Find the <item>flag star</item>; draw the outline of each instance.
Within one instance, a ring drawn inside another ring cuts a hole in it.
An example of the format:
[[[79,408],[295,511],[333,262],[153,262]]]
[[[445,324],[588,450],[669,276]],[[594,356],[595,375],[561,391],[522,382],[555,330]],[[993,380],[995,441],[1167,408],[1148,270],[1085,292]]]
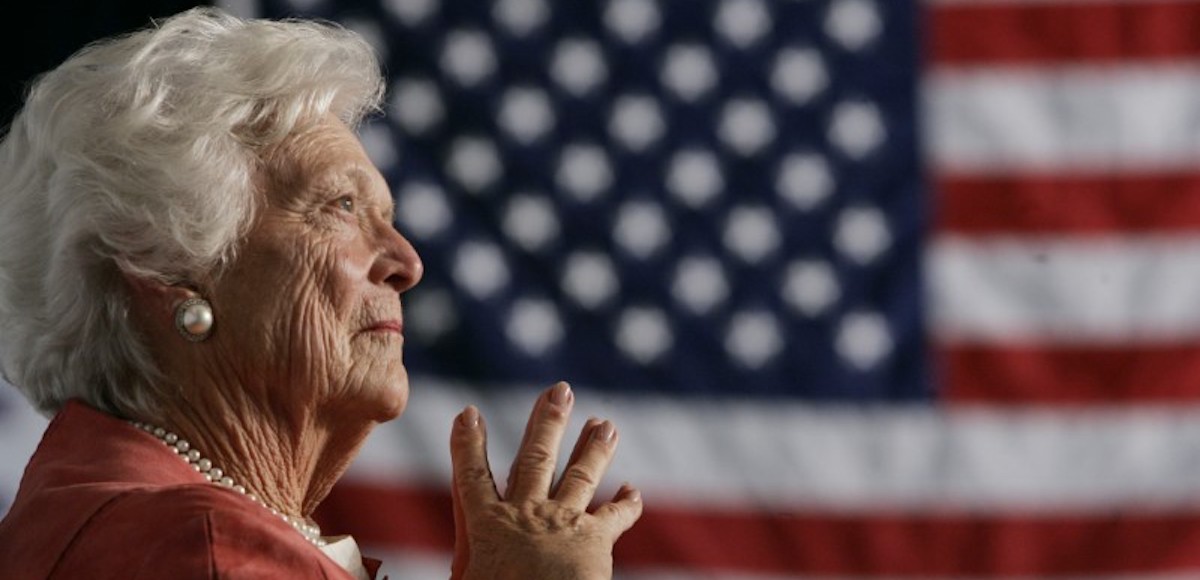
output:
[[[460,86],[467,88],[475,87],[492,75],[496,68],[495,52],[491,42],[487,35],[477,30],[456,30],[447,34],[440,59],[440,65],[443,71]]]
[[[543,250],[558,237],[560,229],[559,219],[552,203],[543,196],[527,193],[518,193],[510,199],[503,213],[502,224],[503,231],[513,242],[526,251],[535,252]]]
[[[733,46],[740,49],[745,49],[761,41],[771,27],[771,16],[762,0],[724,0],[720,5],[714,19],[714,27],[723,38]]]
[[[669,88],[680,100],[687,102],[694,102],[712,90],[717,81],[717,69],[710,51],[705,46],[696,44],[677,44],[667,49],[665,57],[660,69],[660,77],[662,84]]]
[[[448,161],[448,173],[469,193],[480,193],[495,183],[503,172],[497,151],[492,142],[482,137],[460,137],[452,143]]]
[[[516,37],[526,37],[532,32],[543,26],[550,16],[550,10],[544,0],[498,0],[492,10],[493,19],[510,35]]]
[[[506,91],[502,97],[498,117],[498,125],[515,141],[524,145],[528,145],[540,139],[552,128],[556,121],[554,111],[544,91],[534,87],[515,87]]]
[[[675,153],[669,162],[667,173],[667,189],[678,199],[687,206],[694,209],[703,207],[711,203],[724,187],[724,181],[718,158],[712,153],[703,149],[685,149]]]
[[[767,311],[757,310],[736,312],[731,318],[724,342],[725,348],[732,358],[746,368],[753,370],[761,369],[779,354],[783,346],[782,330],[774,315]]]
[[[598,85],[605,81],[608,73],[608,67],[600,47],[593,41],[582,38],[569,38],[561,41],[555,49],[550,68],[553,79],[565,90],[573,96],[581,97],[593,92]]]
[[[418,78],[405,78],[397,81],[391,86],[389,103],[390,115],[407,134],[414,135],[422,135],[441,122],[444,115],[442,99],[435,84],[428,79]]]
[[[367,122],[362,125],[358,132],[358,136],[371,162],[384,173],[389,172],[397,166],[399,159],[399,153],[385,122]]]
[[[661,21],[661,16],[657,5],[651,0],[610,0],[603,15],[605,25],[617,37],[628,44],[636,44],[644,40],[659,28]]]
[[[748,263],[754,264],[760,262],[779,247],[781,239],[778,227],[771,211],[764,206],[740,206],[732,209],[728,215],[723,233],[723,242],[733,255]]]
[[[416,289],[405,294],[403,298],[405,305],[404,311],[406,330],[410,328],[416,340],[426,343],[432,343],[454,329],[459,323],[458,313],[452,298],[446,290],[423,284]]]
[[[438,6],[438,0],[384,0],[383,5],[384,9],[403,24],[410,27],[418,26],[428,20]]]
[[[389,53],[389,47],[384,34],[380,29],[379,24],[376,20],[363,18],[347,18],[342,20],[341,24],[347,28],[363,37],[374,50],[378,58],[382,61],[386,61]]]
[[[835,349],[839,356],[857,370],[868,371],[878,366],[894,349],[894,341],[885,318],[878,313],[868,312],[852,312],[843,317],[836,332]]]
[[[287,4],[294,10],[300,12],[309,12],[314,10],[323,4],[324,0],[287,0]]]
[[[670,229],[662,208],[657,202],[648,201],[629,201],[622,204],[618,210],[614,226],[613,236],[618,245],[629,254],[639,259],[646,259],[658,253],[666,244],[670,237]]]
[[[829,82],[828,73],[821,55],[817,50],[810,48],[789,47],[779,51],[772,67],[770,82],[774,91],[794,105],[804,105],[828,86]]]
[[[454,259],[452,272],[456,283],[468,294],[478,300],[484,300],[492,297],[509,284],[511,275],[503,252],[493,243],[482,241],[468,241],[460,245]]]
[[[795,311],[804,316],[813,317],[821,314],[828,310],[839,298],[841,291],[839,282],[831,266],[824,260],[796,260],[789,264],[786,270],[782,290],[782,297]]]
[[[848,51],[860,51],[879,38],[882,32],[883,24],[879,9],[874,0],[833,0],[828,10],[824,24],[826,34]]]
[[[627,94],[617,98],[614,103],[608,126],[610,134],[627,149],[636,152],[641,152],[660,139],[665,131],[665,125],[658,101],[649,95],[639,94]]]
[[[884,215],[879,209],[869,206],[847,207],[836,220],[833,242],[836,249],[855,263],[865,265],[871,262],[888,249],[892,242],[891,233]]]
[[[453,212],[442,189],[433,183],[422,181],[412,181],[403,186],[398,193],[397,208],[397,217],[401,224],[404,232],[422,240],[429,240],[435,238],[445,232],[453,221]]]
[[[618,290],[618,278],[612,260],[603,253],[591,251],[576,251],[566,258],[561,282],[564,292],[583,308],[594,309],[601,307],[613,298]]]
[[[528,356],[535,357],[542,356],[560,344],[564,335],[564,329],[561,317],[553,303],[544,299],[523,298],[516,301],[510,310],[505,330],[508,338],[515,346]]]
[[[718,132],[723,142],[734,151],[744,156],[750,156],[759,152],[775,138],[774,120],[766,104],[762,100],[747,98],[738,98],[728,102],[722,110]]]
[[[697,315],[706,315],[726,300],[730,292],[726,274],[719,261],[709,256],[695,255],[682,258],[677,265],[671,288],[672,296],[689,311]]]
[[[886,138],[886,128],[881,114],[877,106],[872,102],[860,100],[849,100],[838,103],[830,114],[831,120],[828,132],[829,141],[851,159],[862,159],[871,153],[883,143]]]
[[[600,146],[592,144],[575,143],[566,146],[560,158],[556,176],[556,183],[575,200],[582,203],[593,201],[609,188],[613,179],[612,167],[607,155]]]
[[[667,318],[660,309],[652,307],[630,307],[622,312],[616,323],[615,341],[619,349],[629,358],[642,365],[649,364],[659,359],[673,347],[674,336]]]
[[[776,181],[776,188],[782,198],[798,209],[804,211],[811,210],[824,201],[833,193],[834,183],[826,157],[814,152],[792,152],[781,158]]]

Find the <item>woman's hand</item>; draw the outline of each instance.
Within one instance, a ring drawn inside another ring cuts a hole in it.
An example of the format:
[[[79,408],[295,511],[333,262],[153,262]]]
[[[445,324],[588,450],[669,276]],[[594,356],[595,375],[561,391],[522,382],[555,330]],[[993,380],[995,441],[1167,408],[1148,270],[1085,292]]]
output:
[[[534,406],[523,439],[511,469],[504,498],[498,493],[486,455],[486,434],[483,419],[474,407],[469,407],[457,417],[450,437],[453,468],[453,499],[456,534],[452,579],[581,579],[610,578],[612,574],[612,548],[617,539],[641,516],[642,507],[639,492],[625,483],[611,500],[588,511],[597,487],[614,454],[618,436],[611,422],[592,419],[584,426],[561,478],[554,482],[556,460],[574,398],[567,383],[558,383],[540,396]]]

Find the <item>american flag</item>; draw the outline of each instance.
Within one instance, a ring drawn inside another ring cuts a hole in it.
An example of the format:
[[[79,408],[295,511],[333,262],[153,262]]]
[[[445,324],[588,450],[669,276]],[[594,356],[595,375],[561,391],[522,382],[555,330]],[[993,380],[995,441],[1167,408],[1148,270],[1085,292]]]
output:
[[[360,136],[394,190],[400,227],[426,260],[426,279],[405,297],[412,394],[406,415],[378,430],[319,514],[327,531],[352,533],[393,579],[446,577],[452,540],[447,441],[451,417],[471,402],[488,417],[494,468],[502,481],[537,388],[565,378],[578,390],[575,429],[591,414],[614,419],[623,439],[604,494],[626,479],[644,490],[646,515],[616,546],[617,576],[628,578],[1182,578],[1200,571],[1200,178],[1200,2],[1136,0],[443,0],[253,0],[226,4],[257,16],[321,16],[357,30],[374,44],[389,75],[387,114],[365,124]],[[0,408],[0,447],[20,466],[19,404]]]

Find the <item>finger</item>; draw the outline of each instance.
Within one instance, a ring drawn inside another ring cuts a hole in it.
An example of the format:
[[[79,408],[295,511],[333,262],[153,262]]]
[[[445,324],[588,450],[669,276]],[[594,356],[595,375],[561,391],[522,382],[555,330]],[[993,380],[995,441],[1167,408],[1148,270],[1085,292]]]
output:
[[[545,391],[535,404],[526,428],[525,436],[510,469],[509,486],[506,493],[506,499],[548,498],[560,445],[574,397],[567,383],[560,382]]]
[[[469,564],[469,548],[467,530],[464,513],[462,507],[462,502],[457,485],[452,485],[452,503],[455,526],[455,535],[454,552],[452,562],[451,579],[456,580],[464,577]]]
[[[584,450],[588,446],[592,430],[602,422],[597,417],[592,417],[587,420],[582,428],[579,436],[576,441],[571,454],[567,462],[568,466],[576,463]],[[550,497],[557,497],[562,483],[562,477],[555,484],[551,490]]]
[[[629,483],[624,483],[615,495],[612,501],[597,508],[593,515],[603,522],[604,526],[608,528],[614,541],[633,526],[640,517],[643,511],[643,505],[641,493]]]
[[[474,406],[468,406],[455,420],[451,434],[451,454],[454,490],[458,495],[464,514],[481,505],[499,500],[486,454],[486,429],[482,416]]]
[[[608,468],[614,455],[618,437],[614,425],[606,420],[597,425],[591,430],[586,442],[576,461],[568,464],[563,473],[558,491],[554,498],[566,505],[581,510],[585,510],[593,497],[601,479]]]

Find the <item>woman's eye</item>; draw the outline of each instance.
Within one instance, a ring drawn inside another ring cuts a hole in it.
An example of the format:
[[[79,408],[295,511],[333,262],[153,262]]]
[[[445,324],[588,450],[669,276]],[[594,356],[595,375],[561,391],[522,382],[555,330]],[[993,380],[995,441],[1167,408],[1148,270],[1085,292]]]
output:
[[[354,199],[350,196],[342,196],[336,200],[336,206],[342,210],[350,213],[354,213],[355,209],[355,204]]]

